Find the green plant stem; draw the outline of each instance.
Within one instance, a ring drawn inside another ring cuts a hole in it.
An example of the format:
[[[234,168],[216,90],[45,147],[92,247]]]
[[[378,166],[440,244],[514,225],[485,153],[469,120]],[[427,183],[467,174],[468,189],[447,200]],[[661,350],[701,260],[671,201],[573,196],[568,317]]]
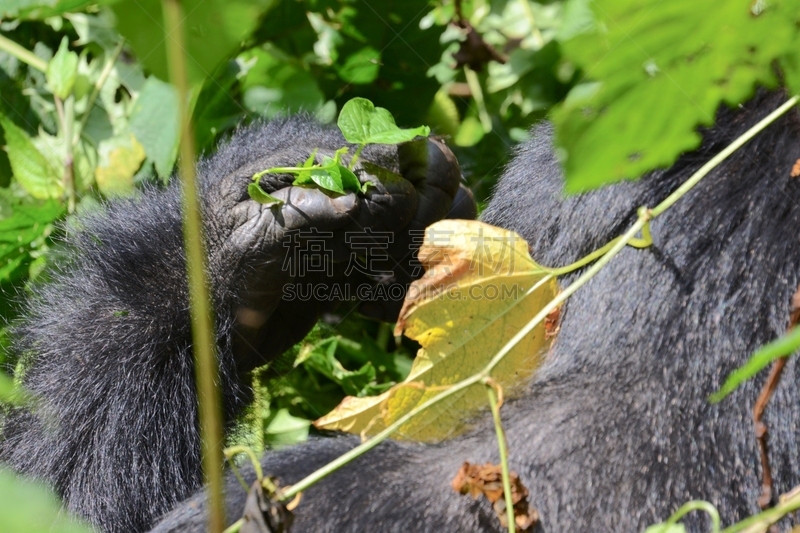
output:
[[[758,525],[764,526],[764,531],[770,525],[775,523],[788,514],[799,509],[800,509],[800,498],[796,493],[793,497],[789,497],[786,501],[780,502],[774,507],[753,516],[747,518],[722,530],[721,533],[737,533],[742,532],[753,526]],[[796,487],[792,492],[798,488]]]
[[[34,53],[26,49],[15,42],[7,38],[0,34],[0,50],[4,51],[23,62],[36,69],[42,72],[46,72],[48,63],[34,54]]]
[[[352,158],[348,167],[351,171],[354,169],[357,162],[363,150],[366,146],[366,143],[358,146]]]
[[[798,96],[794,96],[747,131],[705,164],[677,189],[656,207],[651,210],[652,217],[655,218],[668,209],[699,182],[702,178],[734,152],[795,105],[798,101]]]
[[[74,150],[73,145],[70,141],[73,135],[75,118],[74,107],[74,95],[70,94],[64,102],[64,126],[63,135],[66,152],[64,162],[65,169],[64,182],[64,186],[67,197],[67,201],[68,213],[73,213],[76,205],[76,194],[74,169]]]
[[[235,522],[230,526],[223,531],[223,533],[238,533],[243,525],[245,524],[243,517]]]
[[[414,408],[378,434],[349,451],[285,490],[282,499],[287,500],[306,489],[380,443],[415,416],[447,398],[489,377],[492,371],[510,351],[555,309],[559,306],[572,294],[587,282],[635,236],[649,219],[646,212],[610,250],[575,281],[540,310],[491,360],[481,371],[454,385],[422,404]]]
[[[636,240],[636,235],[641,231],[643,236],[642,241],[650,240],[648,224],[653,217],[664,212],[703,178],[712,168],[707,164],[690,177],[684,184],[653,209],[639,208],[637,219],[627,232],[607,245],[607,250],[584,272],[572,283],[546,305],[519,331],[503,346],[480,372],[452,386],[408,412],[378,434],[329,463],[287,489],[283,494],[282,500],[290,499],[348,463],[376,446],[415,416],[447,398],[489,377],[492,371],[514,347],[554,310],[591,279],[616,255],[626,246]],[[733,142],[731,146],[739,147],[790,108],[798,101],[797,97],[793,97],[782,106]],[[728,147],[712,160],[715,167],[735,150]],[[726,531],[722,533],[734,533],[739,530]]]
[[[554,268],[549,268],[543,267],[550,273],[556,276],[565,275],[581,268],[593,262],[606,253],[617,243],[620,237],[616,237],[604,246],[585,256],[579,260],[564,267]],[[626,243],[630,246],[638,248],[644,248],[648,247],[652,244],[652,240],[649,229],[649,223],[642,228],[642,238],[635,238]]]
[[[54,95],[54,103],[56,110],[56,115],[60,136],[63,140],[63,153],[60,153],[64,170],[62,178],[62,183],[67,202],[67,209],[70,214],[74,211],[76,200],[74,183],[73,147],[70,141],[73,129],[74,121],[74,95],[68,96],[66,100],[62,101],[59,97]]]
[[[224,450],[224,454],[226,458],[231,459],[240,454],[244,454],[248,456],[255,471],[257,480],[261,481],[263,477],[263,471],[257,456],[253,450],[248,446],[239,445],[237,446],[230,447]]]
[[[797,104],[799,96],[794,96],[751,128],[704,165],[663,201],[651,210],[651,218],[655,218],[668,209],[684,195],[688,192],[704,177],[714,168],[757,134]],[[564,267],[545,269],[549,272],[558,276],[566,274],[578,269],[592,262],[605,253],[616,243],[619,237],[614,239],[601,248],[593,252],[576,262]],[[642,230],[642,239],[634,239],[628,245],[641,248],[648,247],[652,242],[648,224]]]
[[[485,133],[492,131],[492,122],[490,117],[486,108],[484,97],[479,78],[478,78],[477,74],[466,65],[464,66],[465,77],[473,98],[478,108],[478,113],[481,124]]]
[[[90,95],[83,115],[80,123],[72,139],[73,146],[77,145],[87,123],[95,102],[101,90],[112,70],[114,65],[122,51],[124,46],[124,40],[120,40],[113,52],[106,62],[102,71],[96,82]]]
[[[190,91],[184,52],[184,38],[182,9],[179,0],[162,0],[169,73],[171,82],[176,86],[179,95],[181,127],[180,148],[181,157],[179,162],[183,196],[184,235],[189,283],[192,333],[202,447],[203,468],[208,493],[209,511],[209,532],[220,533],[224,528],[223,476],[222,429],[218,384],[218,365],[215,352],[215,331],[206,275],[206,261],[201,216],[194,165],[195,157],[194,137],[186,99]]]
[[[690,512],[695,511],[702,511],[706,513],[710,516],[712,523],[712,529],[711,533],[719,533],[720,529],[720,518],[717,510],[713,505],[708,502],[700,500],[694,500],[686,503],[679,508],[665,523],[667,525],[675,525],[684,516]]]
[[[487,392],[491,409],[493,415],[501,465],[503,486],[506,508],[509,533],[515,533],[515,527],[514,504],[511,489],[510,475],[508,463],[508,454],[506,438],[504,432],[500,415],[500,407],[498,399],[498,394],[495,388],[500,386],[485,378],[484,382],[487,388]]]

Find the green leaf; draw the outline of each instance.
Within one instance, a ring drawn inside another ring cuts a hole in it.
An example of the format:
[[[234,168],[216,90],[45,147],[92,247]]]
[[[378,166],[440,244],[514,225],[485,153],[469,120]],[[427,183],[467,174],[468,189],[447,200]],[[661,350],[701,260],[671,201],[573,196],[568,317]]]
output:
[[[224,133],[236,127],[242,120],[245,114],[244,110],[236,98],[239,81],[238,76],[243,72],[239,64],[235,61],[228,61],[220,70],[215,77],[206,80],[198,96],[193,112],[193,122],[198,153],[205,153],[213,151],[215,147],[215,141]]]
[[[187,56],[187,68],[190,84],[199,83],[211,74],[222,60],[231,57],[257,26],[264,14],[276,4],[276,0],[187,0],[181,2],[184,20],[184,50]],[[118,30],[131,44],[137,56],[150,71],[163,80],[168,80],[168,74],[162,8],[160,0],[117,1],[112,7],[118,18]]]
[[[296,417],[290,414],[289,409],[283,408],[269,414],[263,423],[264,443],[268,445],[270,449],[274,449],[295,444],[307,440],[309,429],[311,422],[307,419]]]
[[[340,175],[343,189],[347,191],[358,192],[362,192],[362,186],[356,175],[347,167],[341,164],[337,164],[337,169]]]
[[[37,532],[60,533],[91,533],[92,529],[87,525],[67,516],[57,498],[45,486],[16,476],[6,469],[0,469],[0,531],[7,533],[26,533]]]
[[[293,184],[297,185],[306,184],[311,182],[311,171],[310,169],[314,166],[316,157],[317,149],[315,148],[303,164],[302,168],[310,170],[305,170],[301,171],[297,174],[297,178],[294,180]]]
[[[180,126],[178,113],[179,99],[176,89],[171,85],[151,76],[146,82],[134,104],[130,120],[130,129],[144,148],[147,155],[154,163],[158,175],[163,178],[167,178],[171,173],[177,156]]]
[[[0,19],[4,19],[9,20],[13,18],[32,20],[39,20],[60,15],[67,12],[79,10],[89,4],[96,3],[96,0],[5,0],[0,3]]]
[[[343,187],[341,175],[337,167],[332,167],[327,169],[313,169],[311,172],[311,180],[320,187],[327,190],[341,194],[345,194]]]
[[[120,37],[116,30],[116,21],[111,10],[104,9],[99,11],[98,15],[89,15],[81,13],[68,13],[63,16],[69,20],[73,27],[79,38],[74,44],[77,46],[84,46],[90,43],[95,43],[106,51],[110,51],[114,49],[119,41]]]
[[[368,84],[373,82],[377,78],[380,66],[381,58],[380,52],[371,46],[367,46],[347,57],[343,65],[337,69],[340,76],[346,83],[361,84]]]
[[[771,1],[760,14],[751,13],[749,3],[719,2],[712,0],[598,0],[592,4],[597,21],[592,32],[580,32],[591,25],[583,15],[576,15],[571,33],[579,33],[561,45],[566,58],[584,68],[589,81],[599,82],[594,92],[580,94],[581,87],[574,89],[564,103],[551,114],[557,126],[557,143],[563,150],[567,189],[576,192],[624,179],[632,179],[651,169],[670,165],[680,153],[696,148],[700,142],[698,127],[712,124],[720,103],[736,104],[745,101],[753,92],[756,85],[777,86],[776,61],[792,76],[800,53],[800,0]]]
[[[777,359],[788,356],[800,349],[800,327],[795,327],[786,335],[764,346],[751,356],[745,364],[732,372],[718,392],[711,395],[709,399],[713,404],[720,401],[733,391],[741,384],[754,376]]]
[[[262,48],[251,49],[239,55],[239,61],[249,64],[254,63],[247,73],[241,80],[241,88],[244,94],[242,103],[249,110],[269,118],[303,111],[314,112],[322,108],[325,98],[318,85],[318,80],[299,65],[296,59],[288,56],[273,46],[267,44]]]
[[[354,144],[396,144],[412,140],[418,136],[429,136],[430,130],[426,125],[411,129],[401,129],[396,126],[394,118],[388,110],[375,106],[369,100],[362,98],[353,98],[344,105],[339,116],[337,124],[347,141]]]
[[[134,189],[134,182],[133,178],[145,159],[145,150],[132,133],[126,132],[101,142],[98,148],[99,163],[95,171],[96,182],[101,192],[107,196],[130,195]]]
[[[0,125],[5,132],[6,148],[14,177],[21,186],[34,198],[43,199],[60,198],[63,192],[63,185],[58,172],[52,168],[46,157],[38,150],[29,136],[5,116],[0,116]]]
[[[16,197],[10,189],[0,189],[0,283],[20,279],[27,275],[29,266],[35,253],[46,248],[46,240],[52,230],[53,222],[63,215],[66,208],[56,200],[36,201],[26,197],[22,198]]]
[[[277,198],[272,196],[264,191],[263,190],[258,183],[253,182],[248,185],[248,196],[255,201],[261,204],[268,205],[279,205],[283,204],[283,201]]]
[[[48,86],[55,96],[63,100],[67,98],[70,94],[77,78],[79,57],[76,53],[69,51],[68,46],[68,38],[64,36],[57,52],[47,66],[46,78]]]

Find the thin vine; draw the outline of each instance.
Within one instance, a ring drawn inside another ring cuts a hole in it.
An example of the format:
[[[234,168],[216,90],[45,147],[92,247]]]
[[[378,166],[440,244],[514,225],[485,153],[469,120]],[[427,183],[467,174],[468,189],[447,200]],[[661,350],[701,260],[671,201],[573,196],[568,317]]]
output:
[[[589,268],[545,306],[497,352],[481,371],[444,390],[436,396],[411,410],[379,433],[283,491],[283,500],[290,499],[376,446],[418,414],[471,386],[491,378],[491,373],[510,351],[553,311],[596,275],[627,245],[642,247],[650,244],[649,222],[667,210],[685,195],[711,171],[740,147],[798,103],[798,97],[794,96],[747,131],[703,166],[663,201],[653,208],[640,207],[636,221],[626,232],[598,250],[580,261],[559,269],[550,269],[551,273],[560,275],[583,267],[595,261]],[[724,531],[728,533],[740,530]]]

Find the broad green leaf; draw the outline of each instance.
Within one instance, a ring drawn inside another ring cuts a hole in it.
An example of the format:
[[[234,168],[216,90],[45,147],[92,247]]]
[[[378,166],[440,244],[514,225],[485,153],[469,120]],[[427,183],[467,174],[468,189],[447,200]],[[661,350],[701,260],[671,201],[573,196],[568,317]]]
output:
[[[244,93],[243,104],[249,110],[269,118],[303,111],[315,112],[321,109],[326,98],[319,87],[319,81],[300,66],[296,60],[268,44],[261,48],[248,50],[239,55],[238,61],[253,65],[241,80],[241,89]]]
[[[381,58],[380,52],[371,46],[367,46],[347,57],[343,65],[337,69],[340,76],[346,83],[361,84],[367,84],[371,83],[377,78],[380,66]]]
[[[63,100],[67,98],[71,92],[77,78],[79,58],[77,54],[69,50],[68,45],[68,38],[64,35],[58,50],[52,59],[48,62],[46,76],[48,85],[53,94]]]
[[[101,142],[98,149],[98,157],[99,161],[95,173],[95,178],[99,189],[105,196],[127,195],[132,193],[134,189],[134,183],[133,178],[145,159],[145,150],[133,134],[129,132],[108,139]]]
[[[733,391],[741,384],[754,376],[777,359],[789,356],[800,349],[800,327],[795,327],[786,335],[766,345],[753,354],[745,364],[732,372],[728,377],[719,391],[711,395],[709,399],[713,404],[720,401]]]
[[[80,10],[88,4],[97,3],[93,0],[0,0],[0,19],[4,19],[8,20],[14,18],[33,20],[39,20],[60,15],[67,12]]]
[[[401,129],[396,126],[394,118],[388,110],[373,105],[369,100],[362,98],[353,98],[344,105],[340,113],[337,124],[347,141],[354,144],[396,144],[412,140],[418,136],[429,136],[430,130],[426,125],[411,129]]]
[[[445,220],[428,227],[418,257],[426,268],[425,276],[410,286],[395,333],[403,332],[422,346],[406,379],[380,396],[367,398],[348,397],[332,412],[314,423],[319,428],[373,435],[413,409],[455,384],[481,371],[490,360],[558,291],[555,279],[544,280],[546,272],[530,258],[526,242],[515,233],[474,221]],[[437,441],[457,434],[464,429],[463,421],[487,406],[488,402],[484,384],[477,384],[456,394],[413,418],[394,434],[399,438],[426,441]],[[550,343],[546,327],[543,322],[517,345],[495,369],[491,376],[511,395],[538,368]]]
[[[28,197],[19,198],[14,195],[11,189],[0,189],[0,282],[14,281],[26,275],[28,266],[33,258],[32,254],[46,247],[46,239],[52,231],[53,224],[65,211],[64,206],[56,200],[40,201],[32,200]]]
[[[276,4],[276,0],[189,0],[181,2],[185,43],[184,50],[187,57],[187,69],[190,83],[199,83],[212,74],[221,61],[232,56],[257,26],[264,14]],[[118,30],[131,44],[139,60],[154,74],[164,81],[169,79],[168,75],[162,6],[160,0],[138,0],[134,1],[118,1],[112,5],[118,20]]]
[[[758,84],[773,88],[778,83],[775,65],[783,67],[791,84],[795,78],[800,54],[800,0],[776,0],[757,13],[752,11],[756,2],[719,2],[712,0],[598,0],[591,4],[597,20],[593,31],[579,34],[561,44],[568,60],[583,68],[588,81],[597,82],[592,92],[577,86],[552,115],[557,127],[557,143],[563,150],[567,189],[574,192],[625,179],[632,179],[651,169],[670,165],[680,153],[696,148],[701,138],[697,127],[711,125],[721,102],[731,105],[746,101]],[[584,28],[590,25],[581,14],[575,24]]]
[[[51,166],[46,157],[38,150],[30,137],[25,132],[6,117],[0,115],[0,125],[4,130],[6,142],[6,149],[14,176],[18,183],[34,198],[42,199],[61,198],[63,191],[63,185],[60,174]]]
[[[249,183],[247,191],[251,199],[261,204],[268,205],[281,205],[283,201],[267,193],[256,183]]]
[[[161,178],[166,178],[171,174],[178,150],[180,126],[178,112],[179,101],[176,89],[171,85],[151,76],[146,82],[134,104],[130,119],[130,129],[144,148],[148,158],[154,162],[157,173]]]
[[[197,153],[207,153],[214,150],[216,141],[220,135],[234,128],[241,123],[245,115],[245,111],[237,99],[237,87],[240,82],[239,77],[243,72],[238,61],[228,61],[216,76],[207,80],[198,95],[196,103],[193,108],[193,121],[197,149]]]
[[[89,533],[93,531],[89,526],[70,517],[66,514],[57,498],[43,485],[16,476],[6,469],[0,467],[0,531],[7,533],[31,533],[36,532],[59,533]]]
[[[338,171],[341,178],[342,186],[345,191],[358,192],[362,191],[362,185],[355,174],[347,167],[339,163],[336,168]]]
[[[116,20],[111,11],[107,9],[103,9],[96,15],[89,15],[82,13],[68,13],[64,15],[71,23],[79,38],[74,44],[78,46],[83,46],[91,43],[95,43],[108,52],[114,49],[119,41],[120,37],[116,30]]]
[[[313,169],[310,176],[312,181],[322,188],[334,192],[341,194],[345,194],[342,183],[342,178],[336,167],[332,167],[328,169]]]
[[[263,422],[263,436],[264,444],[268,445],[270,449],[276,449],[305,441],[307,439],[311,423],[309,420],[293,416],[288,409],[283,408],[271,413]]]

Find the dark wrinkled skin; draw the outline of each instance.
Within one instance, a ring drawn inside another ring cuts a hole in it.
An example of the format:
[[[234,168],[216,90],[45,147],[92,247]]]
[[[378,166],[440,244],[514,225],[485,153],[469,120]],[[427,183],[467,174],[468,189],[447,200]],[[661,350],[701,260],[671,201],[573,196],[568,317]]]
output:
[[[32,407],[8,411],[3,418],[0,460],[18,472],[44,480],[61,495],[67,508],[109,533],[142,531],[201,486],[200,454],[181,219],[181,190],[176,183],[165,190],[145,189],[137,199],[114,201],[69,229],[64,245],[67,258],[58,263],[49,283],[36,287],[25,308],[25,318],[15,327],[13,351],[24,360],[24,386],[37,398]],[[442,218],[453,207],[453,215],[472,206],[452,206],[462,178],[455,158],[441,142],[423,139],[401,146],[367,147],[354,170],[361,180],[374,183],[363,195],[337,195],[314,188],[291,187],[293,176],[263,176],[261,186],[284,204],[269,206],[252,201],[246,191],[254,173],[276,166],[296,166],[318,147],[318,158],[346,145],[339,132],[301,116],[241,130],[213,156],[198,163],[211,292],[215,307],[223,409],[229,424],[250,398],[248,373],[301,340],[331,303],[282,299],[282,288],[291,281],[376,282],[365,277],[343,276],[350,255],[345,232],[367,229],[393,232],[396,241],[389,251],[388,269],[395,269],[395,279],[379,281],[408,283],[407,269],[413,256],[407,233]],[[313,229],[333,233],[327,244],[334,252],[333,279],[310,276],[305,280],[282,267],[292,231]],[[391,171],[380,179],[363,170],[361,162],[371,162]],[[378,316],[395,303],[371,302]]]
[[[750,411],[765,377],[760,374],[719,405],[708,404],[707,396],[758,347],[785,332],[792,296],[800,283],[800,182],[789,174],[800,153],[800,116],[795,108],[717,168],[670,210],[652,222],[653,245],[646,249],[627,248],[569,300],[563,311],[560,334],[546,361],[523,396],[507,402],[502,409],[512,466],[530,492],[528,500],[540,512],[542,532],[636,532],[665,519],[687,500],[705,499],[717,506],[725,525],[757,513],[762,471]],[[494,431],[488,414],[470,434],[433,446],[387,441],[306,491],[295,513],[293,532],[412,532],[449,533],[502,531],[489,503],[454,493],[449,484],[463,462],[498,462]],[[683,157],[669,170],[579,196],[564,198],[561,172],[553,152],[549,127],[536,129],[533,140],[522,145],[498,185],[482,220],[515,230],[528,240],[538,261],[553,266],[567,265],[624,232],[634,222],[638,206],[655,206],[705,162],[785,100],[785,95],[761,95],[738,110],[721,109],[716,128],[705,133],[702,148]],[[800,394],[797,387],[800,369],[791,359],[766,413],[776,495],[800,484]],[[319,438],[263,457],[263,470],[290,485],[357,445],[358,437]],[[154,532],[204,532],[204,497],[200,493],[169,513]],[[227,487],[229,522],[241,516],[246,493],[231,479]],[[709,532],[710,523],[703,513],[690,513],[683,521],[691,533]],[[779,526],[786,532],[793,517]]]

